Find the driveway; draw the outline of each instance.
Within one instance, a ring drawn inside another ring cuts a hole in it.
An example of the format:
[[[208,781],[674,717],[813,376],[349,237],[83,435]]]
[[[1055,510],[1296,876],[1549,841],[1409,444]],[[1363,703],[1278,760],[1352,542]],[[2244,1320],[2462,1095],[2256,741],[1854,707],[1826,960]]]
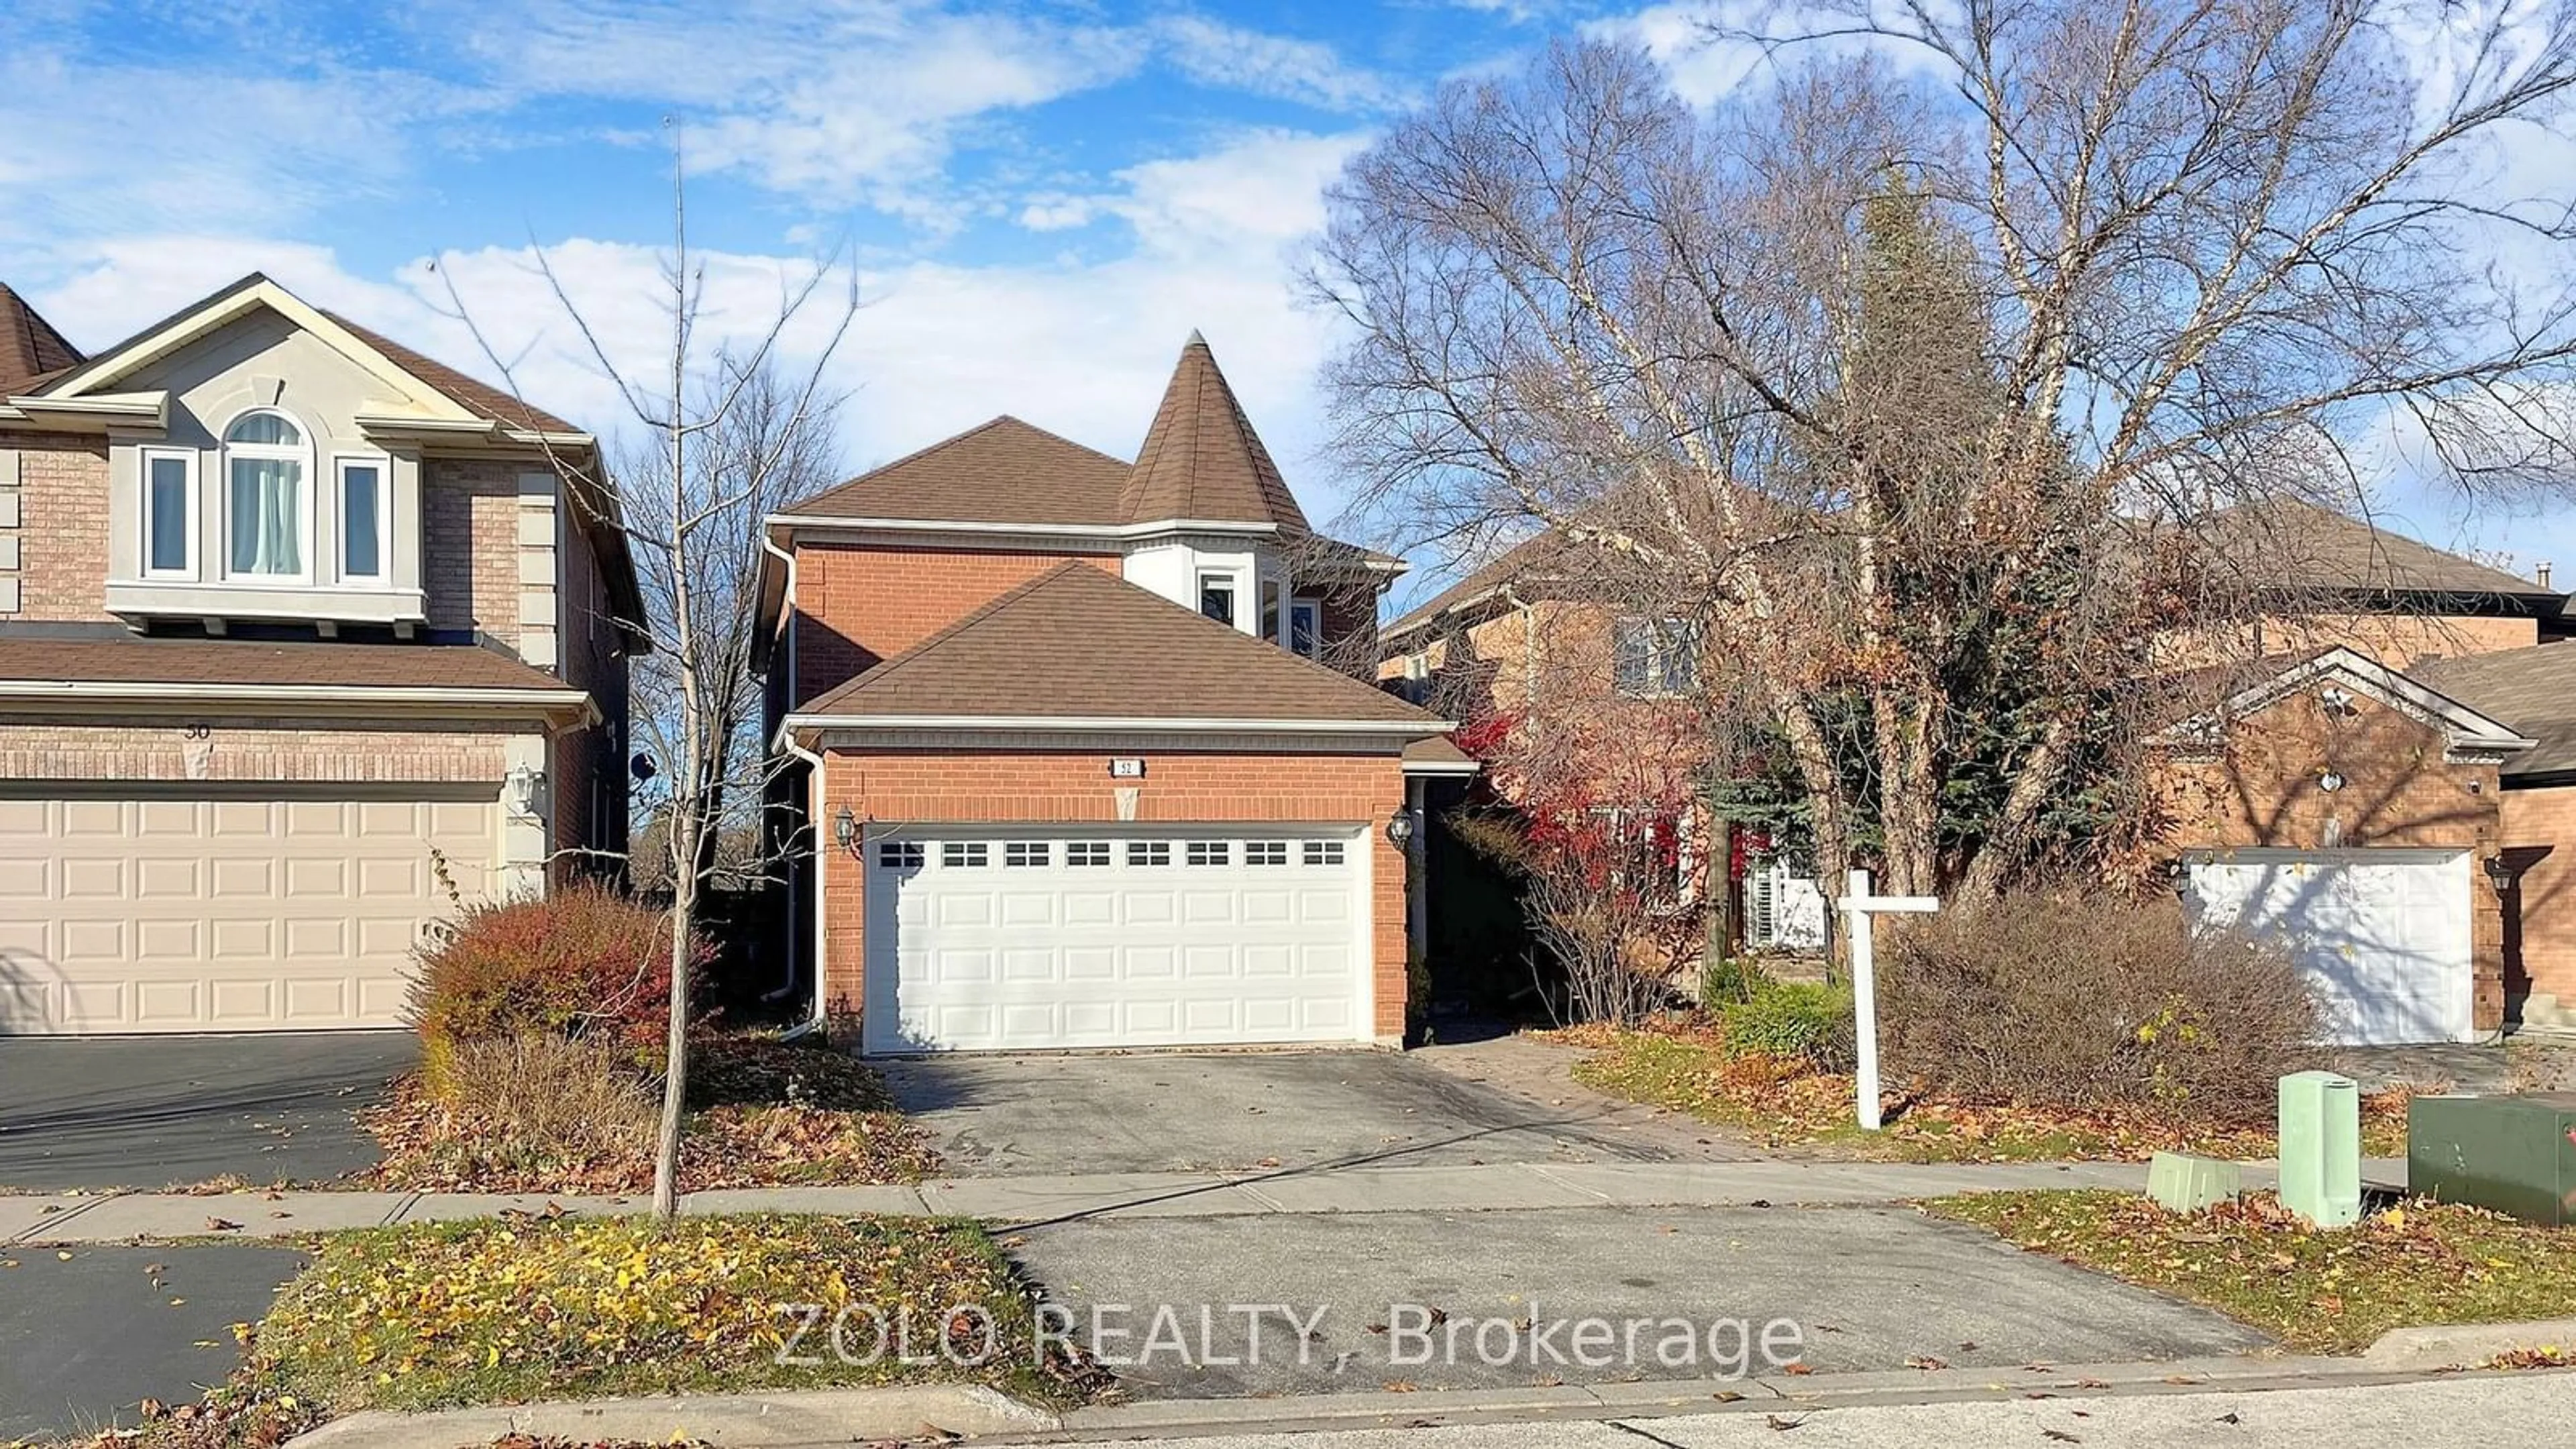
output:
[[[1545,1104],[1467,1080],[1399,1054],[1371,1050],[1189,1054],[949,1056],[879,1063],[901,1107],[932,1135],[954,1176],[1043,1176],[1129,1172],[1241,1172],[1363,1162],[1403,1165],[1673,1160],[1668,1146],[1624,1129],[1596,1102]]]
[[[0,1038],[0,1189],[35,1192],[175,1186],[231,1177],[253,1185],[323,1182],[368,1167],[378,1159],[374,1144],[353,1122],[354,1109],[381,1099],[388,1079],[414,1065],[417,1040],[408,1032],[318,1032],[255,1035],[94,1038]]]
[[[1908,1359],[1938,1359],[1960,1367],[2157,1360],[2258,1350],[2269,1341],[2224,1317],[2011,1247],[1978,1230],[1898,1208],[1581,1209],[1296,1217],[1079,1219],[1020,1231],[1009,1244],[1088,1347],[1132,1361],[1113,1370],[1143,1398],[1375,1391],[1397,1382],[1421,1389],[1527,1387],[1552,1382],[1727,1377],[1731,1353],[1777,1320],[1795,1325],[1805,1362],[1820,1372],[1905,1369]],[[1578,1359],[1574,1324],[1602,1320],[1612,1336]],[[1668,1332],[1674,1318],[1690,1325],[1694,1358]],[[1156,1316],[1168,1305],[1170,1329],[1157,1335]]]
[[[72,1248],[60,1257],[54,1249],[0,1249],[7,1287],[0,1290],[0,1443],[74,1435],[139,1422],[138,1403],[147,1396],[172,1404],[193,1402],[238,1366],[240,1350],[230,1325],[262,1318],[282,1285],[304,1265],[301,1253],[268,1244]]]

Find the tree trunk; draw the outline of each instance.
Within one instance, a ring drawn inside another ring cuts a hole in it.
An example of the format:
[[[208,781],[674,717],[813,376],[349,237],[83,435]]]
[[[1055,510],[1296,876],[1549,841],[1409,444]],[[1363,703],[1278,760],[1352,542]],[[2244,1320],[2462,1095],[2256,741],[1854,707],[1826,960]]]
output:
[[[689,1014],[686,1006],[692,994],[690,943],[696,903],[696,875],[685,867],[675,873],[670,946],[670,993],[663,1098],[655,1152],[654,1217],[665,1224],[675,1219],[678,1208],[678,1176],[685,1116]],[[686,861],[695,857],[695,841],[674,849],[674,859]],[[675,829],[689,831],[685,812],[676,812]]]

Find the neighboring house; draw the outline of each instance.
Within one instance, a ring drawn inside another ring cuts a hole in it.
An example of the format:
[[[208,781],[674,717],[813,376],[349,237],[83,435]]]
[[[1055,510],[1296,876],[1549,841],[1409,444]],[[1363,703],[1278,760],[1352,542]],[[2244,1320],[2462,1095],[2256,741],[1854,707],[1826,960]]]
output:
[[[2216,520],[2221,555],[2250,568],[2259,610],[2239,626],[2178,631],[2158,644],[2184,719],[2161,734],[2162,761],[2152,773],[2175,885],[2204,917],[2236,921],[2289,941],[2316,984],[2334,1038],[2358,1042],[2480,1039],[2509,1020],[2560,1021],[2576,1000],[2576,644],[2547,645],[2569,601],[2549,588],[2321,509],[2283,504],[2260,518],[2240,512]],[[1385,628],[1380,672],[1471,720],[1522,709],[1556,656],[1597,657],[1609,636],[1616,693],[1654,682],[1652,620],[1621,619],[1560,589],[1563,543],[1545,537],[1513,549]],[[1805,939],[1807,891],[1785,891],[1776,867],[1754,867],[1743,924],[1759,945]]]
[[[635,578],[589,434],[331,314],[255,274],[86,358],[12,292],[0,288],[0,1033],[251,1031],[399,1025],[413,945],[465,901],[543,889],[582,867],[617,870],[626,835],[626,655],[642,646]],[[560,489],[558,461],[584,480]]]
[[[762,595],[770,723],[780,749],[803,766],[786,800],[813,829],[790,883],[801,966],[819,1013],[857,1014],[867,1051],[1399,1041],[1406,1030],[1408,939],[1421,910],[1397,836],[1409,832],[1408,783],[1473,766],[1442,738],[1451,724],[1320,661],[1372,657],[1376,599],[1401,563],[1316,536],[1201,338],[1192,336],[1133,464],[1005,416],[887,465],[768,519]]]

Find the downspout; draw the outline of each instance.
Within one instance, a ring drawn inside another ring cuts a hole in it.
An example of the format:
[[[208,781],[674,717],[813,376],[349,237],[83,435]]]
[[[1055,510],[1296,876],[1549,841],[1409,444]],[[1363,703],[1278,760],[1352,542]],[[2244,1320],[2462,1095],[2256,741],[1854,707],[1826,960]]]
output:
[[[812,943],[813,985],[809,1018],[787,1035],[799,1037],[822,1029],[826,1024],[825,977],[827,938],[825,913],[828,849],[837,849],[837,842],[827,846],[829,826],[824,818],[824,758],[799,744],[793,735],[782,729],[778,741],[785,752],[807,763],[809,770],[809,835],[812,841],[813,925]],[[794,989],[794,965],[791,957],[788,981],[779,994]]]
[[[781,612],[787,633],[785,644],[786,696],[790,710],[796,706],[796,656],[795,643],[797,562],[793,554],[776,546],[763,526],[754,535],[760,550],[780,560],[785,572]],[[759,998],[766,1005],[792,994],[797,982],[797,965],[792,949],[787,955],[780,985]],[[788,753],[808,762],[818,788],[822,766],[819,756],[803,749],[782,729],[778,743]],[[819,788],[811,794],[808,827],[815,842],[815,873],[819,883],[822,821],[819,812]],[[820,1017],[822,980],[818,953],[815,978],[816,1020]],[[817,941],[822,940],[819,927],[821,898],[818,884],[816,896]]]

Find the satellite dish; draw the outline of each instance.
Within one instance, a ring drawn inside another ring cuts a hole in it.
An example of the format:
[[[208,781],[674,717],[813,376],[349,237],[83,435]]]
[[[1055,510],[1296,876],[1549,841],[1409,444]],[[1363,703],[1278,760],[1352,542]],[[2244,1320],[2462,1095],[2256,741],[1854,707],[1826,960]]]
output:
[[[658,773],[657,768],[649,755],[638,751],[631,759],[630,770],[633,776],[638,782],[649,781]]]

